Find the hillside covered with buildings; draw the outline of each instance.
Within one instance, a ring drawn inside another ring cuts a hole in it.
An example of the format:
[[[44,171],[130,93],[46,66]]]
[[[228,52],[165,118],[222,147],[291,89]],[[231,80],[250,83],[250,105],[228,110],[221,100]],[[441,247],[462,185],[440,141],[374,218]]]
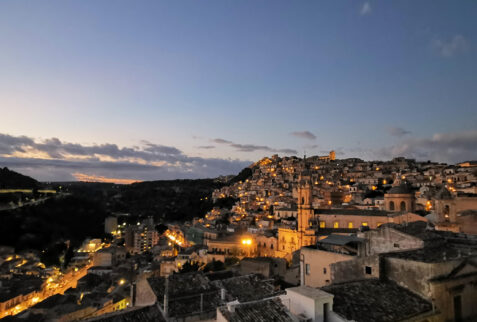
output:
[[[337,159],[333,150],[329,155],[300,158],[272,156],[264,158],[244,169],[238,176],[208,180],[186,180],[137,183],[130,185],[67,183],[49,184],[50,191],[39,204],[17,205],[0,213],[10,229],[2,225],[0,256],[0,316],[7,321],[79,321],[211,321],[289,321],[445,321],[476,318],[477,282],[477,163],[471,161],[453,165],[402,158],[385,161],[365,161],[358,159]]]

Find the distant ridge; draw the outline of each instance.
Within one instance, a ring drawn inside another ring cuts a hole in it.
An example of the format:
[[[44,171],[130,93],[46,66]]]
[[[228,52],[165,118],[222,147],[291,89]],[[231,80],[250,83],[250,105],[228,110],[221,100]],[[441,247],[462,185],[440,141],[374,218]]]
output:
[[[23,175],[14,171],[9,170],[7,167],[1,168],[0,166],[0,189],[32,189],[37,188],[40,186],[38,181],[28,176]]]

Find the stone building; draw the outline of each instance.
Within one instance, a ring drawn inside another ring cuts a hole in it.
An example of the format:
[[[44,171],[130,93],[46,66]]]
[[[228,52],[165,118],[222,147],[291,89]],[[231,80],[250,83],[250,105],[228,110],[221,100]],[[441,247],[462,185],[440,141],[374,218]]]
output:
[[[278,229],[278,244],[276,253],[278,257],[286,257],[290,260],[292,252],[299,250],[302,246],[313,245],[316,241],[316,235],[315,230],[311,228],[311,221],[314,216],[314,210],[312,204],[313,198],[312,189],[311,175],[305,164],[305,170],[301,172],[299,180],[298,193],[298,204],[297,225],[297,229],[281,228]]]
[[[462,193],[458,193],[454,196],[444,187],[439,191],[437,192],[433,199],[436,229],[455,231],[453,232],[461,232],[471,234],[477,234],[477,194]]]
[[[415,211],[415,198],[414,194],[410,188],[407,184],[401,184],[391,188],[384,196],[385,210],[395,212],[411,212]]]

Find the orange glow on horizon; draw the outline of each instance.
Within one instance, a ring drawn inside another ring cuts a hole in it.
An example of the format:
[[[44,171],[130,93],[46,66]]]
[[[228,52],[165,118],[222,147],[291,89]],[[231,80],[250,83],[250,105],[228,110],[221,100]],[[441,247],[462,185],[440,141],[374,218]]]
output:
[[[129,179],[113,178],[109,178],[102,176],[89,175],[87,174],[77,172],[72,174],[78,181],[91,182],[111,183],[120,184],[131,184],[137,182],[141,182],[141,180]]]

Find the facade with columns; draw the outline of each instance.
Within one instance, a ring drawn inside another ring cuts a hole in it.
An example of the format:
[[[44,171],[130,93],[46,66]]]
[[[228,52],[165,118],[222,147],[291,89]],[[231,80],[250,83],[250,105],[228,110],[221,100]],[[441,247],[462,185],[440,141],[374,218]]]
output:
[[[299,184],[297,191],[298,203],[297,225],[296,229],[282,228],[278,228],[278,238],[276,256],[291,259],[292,253],[295,251],[300,250],[303,246],[314,245],[316,242],[316,237],[315,230],[311,229],[310,223],[314,216],[314,210],[312,204],[313,197],[312,194],[312,185],[310,172],[305,169],[300,175]]]

